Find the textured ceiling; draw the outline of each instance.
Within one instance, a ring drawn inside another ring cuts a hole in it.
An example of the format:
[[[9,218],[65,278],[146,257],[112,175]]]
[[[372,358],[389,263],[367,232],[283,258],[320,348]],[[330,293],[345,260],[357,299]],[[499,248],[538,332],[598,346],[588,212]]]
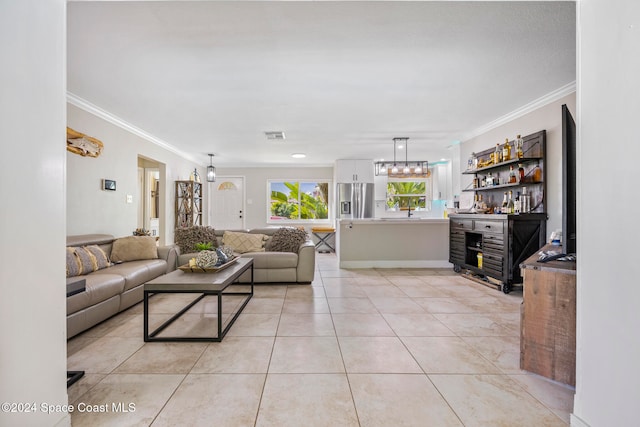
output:
[[[167,2],[68,2],[68,92],[143,130],[207,164],[207,153],[215,153],[216,165],[331,165],[336,158],[392,158],[392,137],[409,136],[410,158],[433,161],[448,157],[447,147],[468,133],[531,102],[575,81],[575,2]],[[285,131],[285,142],[266,141],[264,131]],[[304,160],[290,158],[295,151],[308,154]]]

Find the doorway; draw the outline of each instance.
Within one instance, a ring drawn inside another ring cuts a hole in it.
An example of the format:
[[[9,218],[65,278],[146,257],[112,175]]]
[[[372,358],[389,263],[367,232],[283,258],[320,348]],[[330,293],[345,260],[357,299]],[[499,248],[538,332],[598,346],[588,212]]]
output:
[[[162,220],[163,203],[164,199],[161,195],[163,190],[161,184],[161,173],[163,169],[163,164],[153,160],[139,156],[138,159],[138,198],[139,202],[138,207],[138,223],[137,228],[142,228],[148,231],[151,236],[158,238],[161,236]]]
[[[222,229],[235,230],[245,228],[245,220],[244,197],[245,192],[244,185],[244,177],[218,177],[217,181],[209,183],[209,214],[208,223],[217,229]]]

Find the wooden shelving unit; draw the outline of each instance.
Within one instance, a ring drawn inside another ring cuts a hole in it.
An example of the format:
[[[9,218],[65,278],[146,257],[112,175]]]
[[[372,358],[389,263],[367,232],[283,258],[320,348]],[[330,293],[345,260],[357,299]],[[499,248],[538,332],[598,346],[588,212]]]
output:
[[[502,202],[504,191],[526,187],[531,199],[531,210],[525,213],[515,214],[450,214],[450,247],[449,260],[458,272],[464,269],[476,274],[492,278],[500,282],[503,293],[510,293],[513,284],[522,282],[520,264],[544,245],[546,237],[546,225],[547,215],[545,209],[546,178],[545,169],[546,131],[543,130],[524,137],[523,150],[526,156],[475,169],[462,172],[464,174],[484,178],[490,173],[503,184],[485,187],[470,188],[463,191],[482,192],[489,207],[494,208]],[[509,168],[520,163],[525,167],[525,181],[516,183],[508,183]],[[534,183],[529,176],[536,166],[541,169],[541,179]],[[487,159],[496,149],[491,148],[475,154],[480,158]],[[482,264],[478,262],[478,254],[482,254]]]
[[[175,211],[175,228],[182,228],[197,225],[202,225],[203,205],[202,183],[193,181],[175,181],[176,186],[175,195],[176,193]]]

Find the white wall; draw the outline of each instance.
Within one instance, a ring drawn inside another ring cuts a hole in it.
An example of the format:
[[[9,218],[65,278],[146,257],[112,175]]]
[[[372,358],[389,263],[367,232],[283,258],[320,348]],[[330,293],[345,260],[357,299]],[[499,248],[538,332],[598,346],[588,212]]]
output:
[[[467,169],[467,161],[471,153],[489,149],[499,143],[503,143],[506,137],[513,141],[517,134],[528,135],[546,129],[546,142],[547,156],[545,165],[547,176],[547,183],[546,208],[549,218],[547,222],[547,238],[555,229],[562,229],[562,125],[561,106],[566,103],[574,118],[576,117],[576,96],[575,92],[512,121],[462,143],[460,147],[460,167],[462,172]],[[454,194],[460,194],[461,189],[467,188],[472,181],[473,175],[465,175],[461,177],[459,190],[454,188]]]
[[[299,179],[313,179],[329,181],[333,180],[333,167],[311,167],[307,168],[281,167],[276,168],[272,167],[232,168],[216,167],[216,172],[219,177],[228,176],[243,176],[245,179],[245,204],[246,208],[245,217],[245,224],[246,228],[254,228],[263,227],[274,224],[267,224],[267,180],[272,179],[290,180]],[[330,188],[329,198],[332,200],[335,183]],[[330,216],[334,215],[334,212],[330,212]],[[330,220],[325,222],[330,225]]]
[[[138,205],[144,201],[139,200],[138,185],[138,155],[161,163],[160,172],[160,208],[161,212],[160,225],[160,244],[172,243],[175,220],[175,180],[187,180],[192,170],[197,166],[199,174],[203,177],[206,170],[206,165],[197,165],[192,162],[105,120],[71,104],[67,104],[68,126],[77,131],[99,139],[104,145],[103,153],[97,158],[85,157],[67,152],[67,233],[71,235],[91,233],[105,233],[120,237],[131,234],[138,226]],[[117,191],[102,191],[101,182],[103,178],[117,180]],[[133,204],[126,203],[126,195],[133,195]]]
[[[62,405],[67,403],[66,375],[65,218],[65,31],[65,0],[22,0],[13,2],[3,1],[0,14],[0,55],[3,59],[0,75],[1,88],[0,105],[2,155],[0,159],[0,176],[2,180],[0,267],[0,402],[34,402],[38,405],[34,413],[6,413],[0,410],[0,426],[35,426],[70,425],[69,417],[64,411],[47,414],[41,411],[40,404]]]
[[[640,329],[640,289],[637,270],[638,220],[638,181],[635,176],[637,160],[640,156],[638,124],[640,115],[640,4],[637,0],[584,0],[578,2],[578,115],[576,121],[578,129],[577,159],[578,163],[577,298],[577,368],[573,426],[640,426],[640,416],[638,411],[640,374],[640,341],[637,334]]]

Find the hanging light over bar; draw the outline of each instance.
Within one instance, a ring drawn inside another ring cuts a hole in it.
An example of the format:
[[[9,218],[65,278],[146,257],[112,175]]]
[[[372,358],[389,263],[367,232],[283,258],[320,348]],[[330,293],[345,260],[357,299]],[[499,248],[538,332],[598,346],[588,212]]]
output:
[[[418,160],[408,161],[408,137],[393,137],[394,149],[394,158],[393,162],[381,161],[375,163],[375,176],[385,175],[389,177],[400,178],[425,178],[429,176],[428,161],[422,160]],[[397,163],[396,149],[404,147],[405,153],[405,161]]]

